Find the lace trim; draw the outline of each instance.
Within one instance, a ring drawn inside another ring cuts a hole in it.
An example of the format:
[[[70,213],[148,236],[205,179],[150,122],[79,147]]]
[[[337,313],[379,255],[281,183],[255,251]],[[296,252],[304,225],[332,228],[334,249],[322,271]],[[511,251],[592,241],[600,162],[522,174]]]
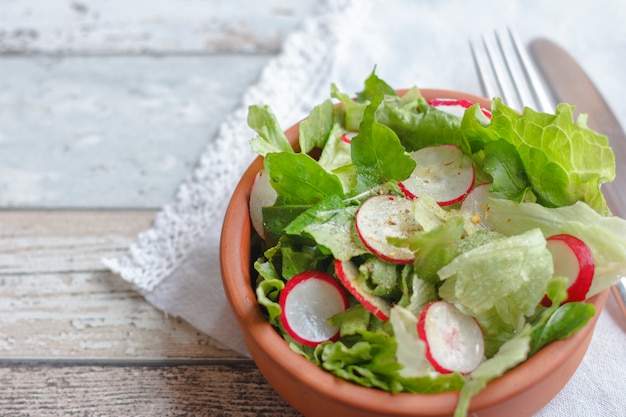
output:
[[[282,53],[270,61],[260,76],[259,82],[246,92],[239,107],[225,119],[213,141],[207,146],[191,176],[182,183],[173,202],[165,206],[157,215],[152,228],[139,234],[129,247],[127,253],[117,258],[103,259],[104,265],[145,292],[150,292],[174,271],[189,255],[209,228],[222,218],[230,195],[242,173],[255,156],[249,148],[250,130],[247,125],[247,108],[253,104],[268,104],[284,126],[288,126],[306,115],[312,106],[328,95],[328,91],[321,92],[322,88],[328,89],[327,78],[333,62],[334,51],[346,15],[354,7],[352,0],[328,0],[320,3],[318,15],[304,22],[302,28],[286,38]]]

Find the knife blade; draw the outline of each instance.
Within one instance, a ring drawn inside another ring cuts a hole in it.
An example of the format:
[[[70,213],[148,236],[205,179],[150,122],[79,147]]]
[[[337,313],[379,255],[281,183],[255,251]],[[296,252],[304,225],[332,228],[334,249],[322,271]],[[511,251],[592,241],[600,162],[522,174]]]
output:
[[[570,54],[558,45],[542,37],[531,42],[529,49],[539,69],[557,102],[565,102],[576,106],[575,114],[587,114],[587,125],[592,129],[608,137],[609,143],[614,151],[616,164],[616,176],[613,182],[602,185],[602,190],[608,205],[612,212],[619,217],[626,218],[626,135],[618,120],[598,89],[583,69]],[[622,277],[613,288],[613,292],[625,317],[626,315],[626,277]]]

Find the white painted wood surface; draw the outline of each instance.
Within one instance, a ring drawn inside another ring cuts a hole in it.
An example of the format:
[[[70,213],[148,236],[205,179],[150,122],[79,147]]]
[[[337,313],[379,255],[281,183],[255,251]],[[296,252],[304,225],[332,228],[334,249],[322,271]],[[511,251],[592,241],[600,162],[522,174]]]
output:
[[[159,207],[170,200],[181,181],[191,171],[203,149],[209,143],[225,116],[236,107],[247,86],[253,83],[270,55],[233,55],[152,56],[136,55],[98,57],[90,56],[0,56],[0,194],[0,207]]]
[[[314,10],[316,2],[311,0],[269,0],[257,1],[235,0],[226,1],[212,0],[141,0],[129,1],[87,0],[65,1],[29,0],[1,0],[0,5],[0,53],[96,54],[145,53],[169,54],[194,53],[276,53],[281,47],[283,38]]]
[[[171,200],[178,185],[188,174],[224,119],[238,104],[243,93],[256,80],[267,61],[279,51],[286,34],[297,28],[316,6],[313,0],[226,1],[174,0],[48,2],[43,0],[1,0],[0,5],[0,207],[132,207],[157,208]]]

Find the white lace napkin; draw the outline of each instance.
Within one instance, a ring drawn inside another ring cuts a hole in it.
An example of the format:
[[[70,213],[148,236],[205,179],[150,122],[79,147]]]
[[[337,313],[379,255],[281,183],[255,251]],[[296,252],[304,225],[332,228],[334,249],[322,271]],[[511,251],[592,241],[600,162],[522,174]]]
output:
[[[198,165],[180,187],[174,201],[163,208],[156,217],[153,227],[139,235],[122,257],[104,260],[105,265],[136,286],[148,301],[168,314],[182,317],[195,327],[240,353],[247,355],[247,350],[223,293],[219,265],[219,238],[224,212],[233,189],[247,166],[255,157],[248,143],[254,132],[247,126],[247,108],[253,104],[269,104],[278,118],[287,127],[305,116],[322,95],[328,95],[329,71],[333,63],[339,36],[344,29],[345,17],[350,14],[352,3],[348,0],[330,0],[320,3],[317,15],[305,21],[302,27],[286,39],[282,53],[267,64],[257,84],[249,88],[238,107],[222,124],[217,135],[202,154]]]
[[[568,5],[568,19],[563,19],[563,4],[555,1],[537,2],[485,0],[478,5],[456,0],[437,2],[402,0],[327,0],[319,4],[318,13],[305,21],[301,28],[287,37],[281,54],[269,62],[257,83],[251,87],[242,98],[240,106],[225,119],[217,135],[202,154],[198,165],[181,186],[175,199],[158,213],[153,227],[138,236],[123,257],[103,260],[109,268],[136,286],[149,302],[170,315],[182,317],[195,327],[243,355],[249,355],[221,287],[218,252],[221,222],[229,197],[241,174],[254,157],[247,143],[254,133],[247,127],[247,107],[252,104],[269,104],[285,128],[305,116],[314,105],[329,96],[331,82],[335,82],[344,91],[352,93],[362,89],[362,82],[375,66],[379,75],[393,86],[453,89],[480,94],[466,39],[495,27],[514,26],[530,35],[532,21],[532,33],[550,37],[570,47],[591,15],[605,19],[594,34],[601,40],[624,26],[612,9],[619,8],[619,0],[611,0],[599,11],[581,0],[579,7]],[[608,307],[601,317],[590,350],[579,370],[567,386],[538,416],[626,416],[626,335],[626,327],[613,300],[609,299]],[[592,53],[590,44],[577,53]]]

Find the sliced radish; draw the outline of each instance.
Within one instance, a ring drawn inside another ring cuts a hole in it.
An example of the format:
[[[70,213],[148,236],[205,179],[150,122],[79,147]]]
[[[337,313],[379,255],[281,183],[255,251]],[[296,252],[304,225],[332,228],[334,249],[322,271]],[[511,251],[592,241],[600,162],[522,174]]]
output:
[[[567,290],[568,296],[565,302],[580,301],[584,301],[588,292],[592,282],[595,269],[595,264],[592,252],[588,246],[581,240],[574,236],[567,234],[559,234],[547,238],[547,249],[551,252],[554,266],[554,276],[562,276],[569,279],[569,285]],[[546,297],[541,303],[546,306],[551,305],[551,301]]]
[[[339,279],[346,289],[353,295],[355,299],[365,307],[369,312],[385,323],[389,318],[391,306],[389,301],[379,296],[373,295],[366,290],[359,280],[359,273],[358,269],[354,263],[350,261],[342,261],[335,259],[334,264],[336,273]]]
[[[437,98],[428,101],[429,105],[443,111],[453,114],[459,117],[463,117],[465,110],[475,104],[469,100],[457,99]],[[481,110],[487,118],[491,118],[491,112],[488,110],[481,107]]]
[[[410,198],[416,198],[423,195],[428,195],[437,201],[439,205],[446,206],[460,202],[471,191],[474,181],[475,171],[471,159],[462,152],[460,148],[454,145],[445,144],[426,147],[412,153],[411,156],[416,163],[416,167],[408,179],[398,184],[405,195]]]
[[[340,138],[341,141],[347,144],[350,144],[352,139],[359,134],[356,132],[351,131],[349,132],[344,132]]]
[[[396,246],[388,242],[387,237],[402,238],[409,237],[421,228],[416,221],[412,211],[412,201],[404,197],[391,195],[378,195],[369,198],[361,205],[357,211],[355,219],[357,233],[364,245],[374,254],[385,261],[397,263],[411,263],[414,258],[414,254],[410,249]]]
[[[493,228],[490,221],[490,211],[488,201],[491,195],[488,190],[491,183],[484,183],[474,187],[463,200],[460,207],[461,211],[468,213],[470,221],[481,226],[486,229],[491,229]]]
[[[338,282],[330,275],[324,272],[316,271],[307,271],[294,276],[289,280],[280,294],[279,301],[282,311],[280,317],[281,322],[284,328],[293,339],[307,346],[315,346],[324,341],[337,339],[339,335],[339,328],[328,324],[328,320],[336,314],[346,310],[349,306],[347,294]]]
[[[426,343],[426,357],[435,369],[441,373],[447,373],[458,372],[464,374],[468,374],[478,367],[483,360],[484,352],[484,339],[481,329],[474,318],[463,313],[452,304],[446,301],[435,301],[426,305],[422,310],[418,318],[417,326],[418,336]]]
[[[262,207],[271,206],[275,203],[277,196],[275,189],[271,185],[269,179],[269,175],[263,173],[265,171],[261,171],[256,175],[250,192],[249,207],[250,217],[254,230],[264,239],[264,229],[263,224]]]

